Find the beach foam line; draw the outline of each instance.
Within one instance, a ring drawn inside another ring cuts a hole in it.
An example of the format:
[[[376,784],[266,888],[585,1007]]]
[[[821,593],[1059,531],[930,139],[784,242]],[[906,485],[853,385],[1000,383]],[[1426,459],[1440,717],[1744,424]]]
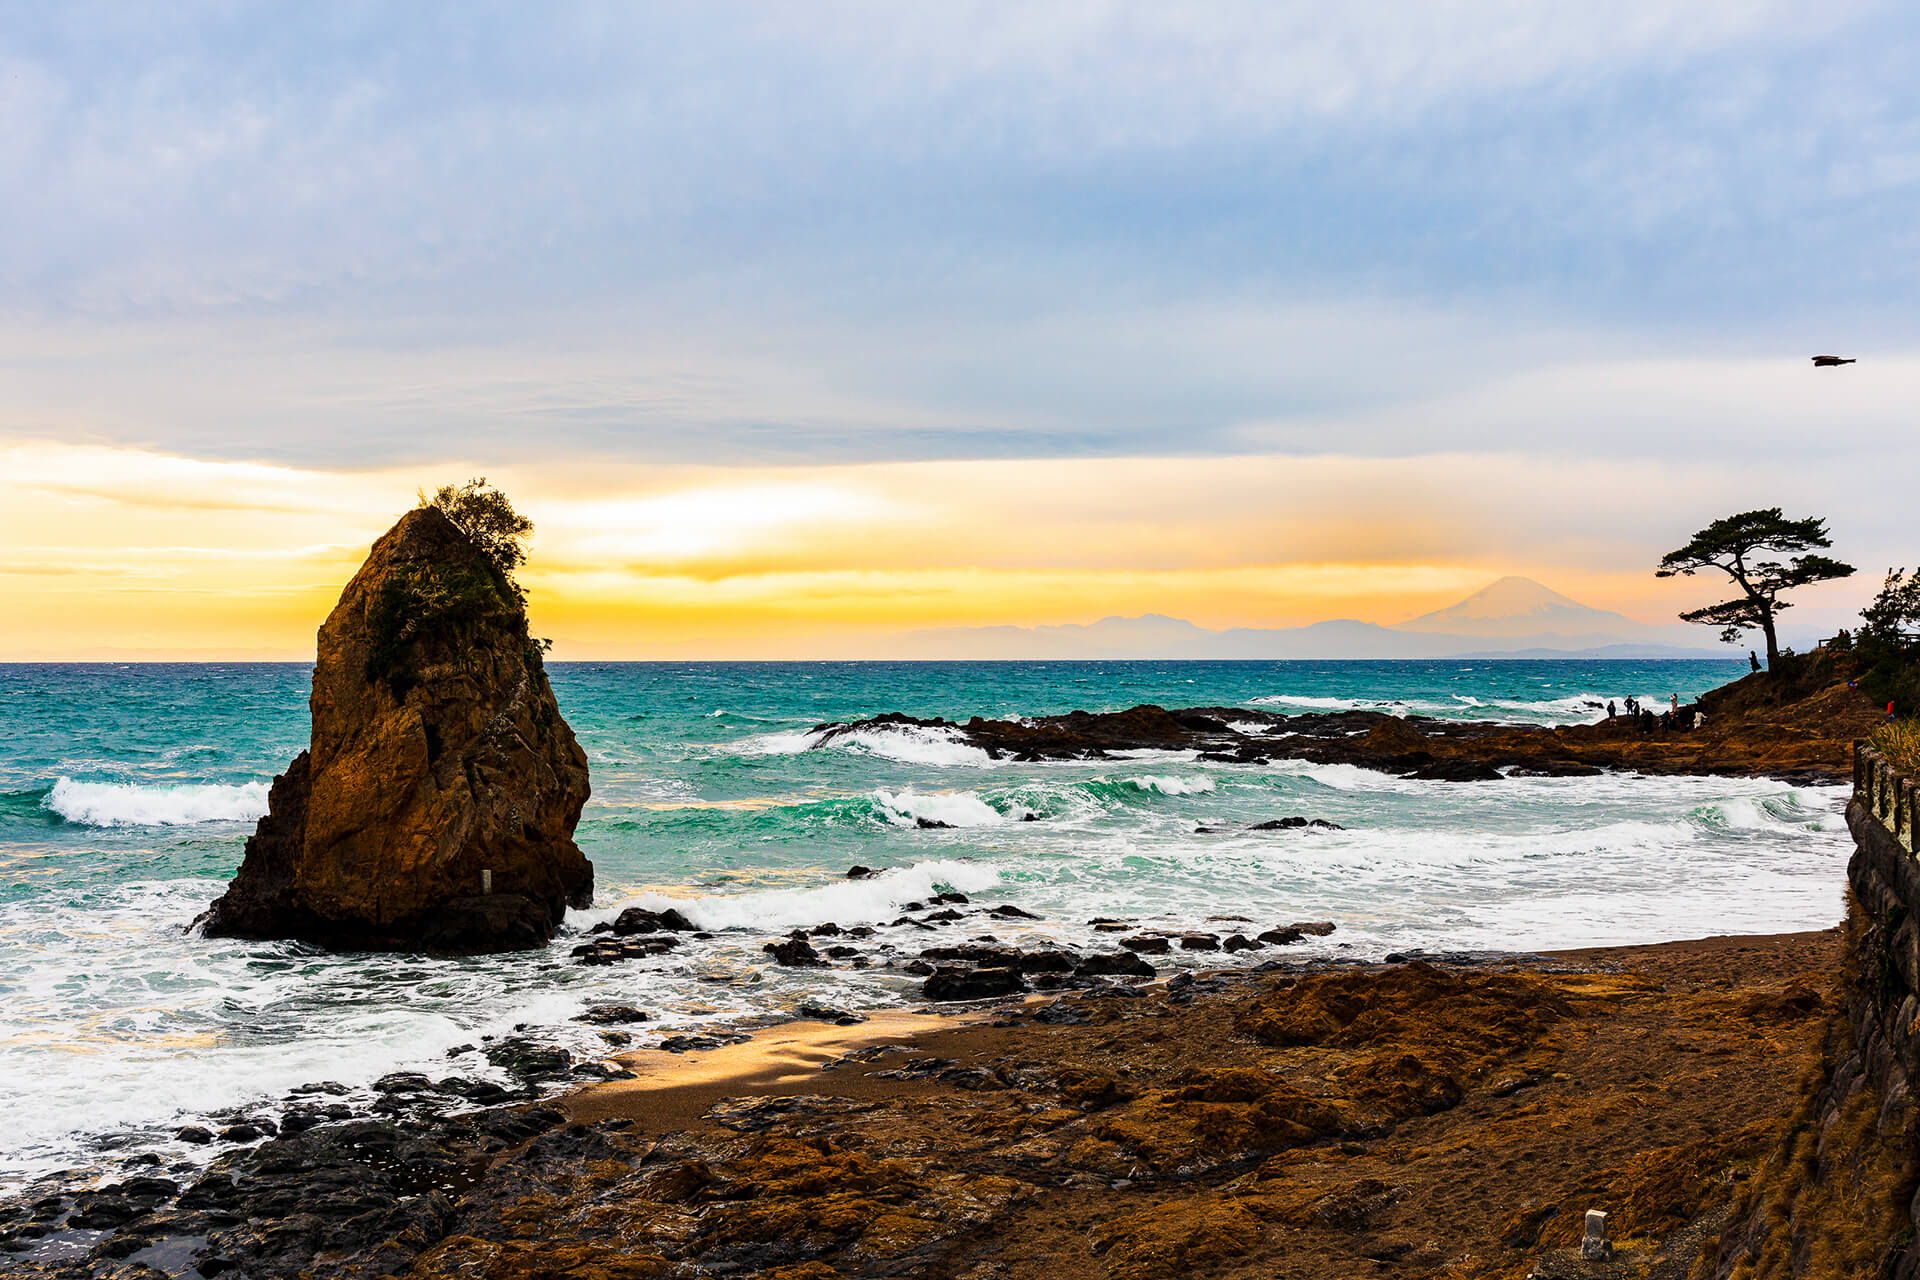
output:
[[[957,860],[932,860],[890,870],[868,879],[838,881],[807,888],[749,890],[741,893],[682,896],[648,893],[578,916],[583,927],[600,919],[611,920],[627,907],[638,906],[653,910],[677,909],[703,931],[745,928],[772,930],[811,926],[828,920],[843,924],[882,923],[898,915],[903,903],[925,900],[946,889],[972,894],[994,889],[1001,881],[1001,872],[993,863]]]
[[[77,782],[62,775],[43,799],[42,806],[72,824],[97,827],[190,825],[212,822],[254,821],[267,814],[269,786],[265,781],[231,785],[219,784],[154,786],[137,784]]]

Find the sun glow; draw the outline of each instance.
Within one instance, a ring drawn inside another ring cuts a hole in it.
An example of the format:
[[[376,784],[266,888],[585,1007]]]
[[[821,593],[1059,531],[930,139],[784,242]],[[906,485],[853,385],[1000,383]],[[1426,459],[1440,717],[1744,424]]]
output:
[[[306,657],[320,621],[372,542],[427,486],[485,471],[537,524],[533,557],[526,571],[537,627],[564,657],[888,656],[903,653],[902,636],[925,627],[1086,623],[1104,616],[1160,613],[1209,627],[1290,626],[1341,616],[1389,623],[1450,602],[1503,572],[1533,573],[1599,606],[1665,614],[1663,590],[1636,565],[1623,571],[1618,536],[1567,517],[1518,564],[1506,549],[1574,484],[1595,482],[1590,463],[1576,476],[1542,462],[1468,455],[1402,459],[1262,457],[928,462],[804,468],[644,468],[621,464],[482,469],[465,461],[355,473],[191,459],[137,450],[38,443],[0,448],[0,654],[9,657]],[[1483,495],[1469,511],[1431,495],[1469,491]]]

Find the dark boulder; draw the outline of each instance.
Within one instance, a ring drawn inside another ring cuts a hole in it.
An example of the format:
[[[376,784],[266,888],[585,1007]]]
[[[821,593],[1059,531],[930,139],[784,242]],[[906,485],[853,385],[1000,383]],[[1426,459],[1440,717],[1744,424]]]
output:
[[[787,967],[826,967],[828,962],[803,938],[791,938],[781,942],[764,944],[763,950],[772,957],[775,963]]]
[[[922,992],[926,999],[934,1001],[960,1001],[993,998],[1017,993],[1025,989],[1026,984],[1020,972],[1013,968],[988,968],[970,969],[958,966],[939,966],[923,985]]]
[[[1138,955],[1127,952],[1096,954],[1085,957],[1075,968],[1075,977],[1117,976],[1151,978],[1157,975],[1157,969]]]

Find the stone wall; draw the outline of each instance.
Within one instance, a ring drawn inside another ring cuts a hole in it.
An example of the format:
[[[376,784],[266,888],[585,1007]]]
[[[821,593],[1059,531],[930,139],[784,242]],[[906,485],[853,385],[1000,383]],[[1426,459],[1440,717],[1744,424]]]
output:
[[[1914,853],[1915,832],[1920,829],[1920,789],[1861,741],[1855,748],[1854,789],[1845,816],[1856,846],[1848,868],[1845,1000],[1829,1027],[1823,1069],[1813,1081],[1783,1147],[1747,1183],[1720,1245],[1719,1277],[1879,1277],[1920,1280],[1920,1135],[1912,1090],[1920,1075],[1920,864]]]

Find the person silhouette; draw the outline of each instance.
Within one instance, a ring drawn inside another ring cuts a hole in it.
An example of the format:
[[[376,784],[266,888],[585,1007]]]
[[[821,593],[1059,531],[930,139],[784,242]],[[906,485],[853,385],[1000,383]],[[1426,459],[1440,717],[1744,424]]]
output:
[[[1761,670],[1761,665],[1756,651],[1750,650],[1750,664],[1752,673],[1759,673]]]
[[[1606,706],[1607,718],[1610,721],[1616,718],[1617,710],[1614,700],[1609,700]]]

